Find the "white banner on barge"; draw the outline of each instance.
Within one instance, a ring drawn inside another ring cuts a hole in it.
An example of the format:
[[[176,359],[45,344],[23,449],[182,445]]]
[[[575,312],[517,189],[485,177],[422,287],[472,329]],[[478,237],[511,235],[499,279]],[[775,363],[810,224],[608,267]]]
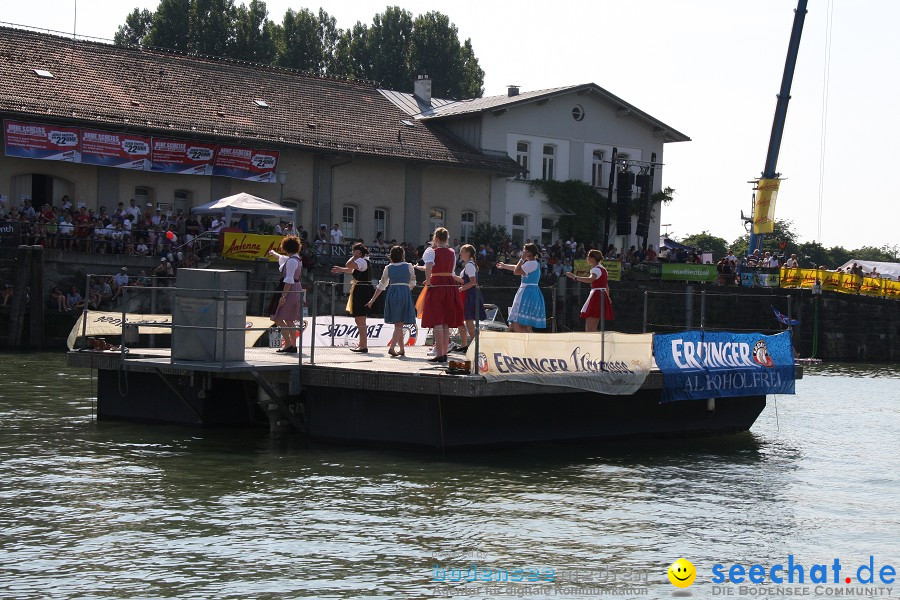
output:
[[[317,347],[357,345],[359,341],[359,332],[354,319],[346,316],[336,317],[318,317],[316,322],[315,343]],[[67,339],[68,350],[74,349],[77,340],[84,332],[88,337],[101,336],[119,336],[122,332],[122,312],[92,311],[87,312],[87,323],[85,327],[83,312],[73,327]],[[128,326],[137,326],[139,334],[171,334],[172,314],[148,314],[126,313],[126,322]],[[388,346],[394,331],[394,325],[386,324],[382,319],[367,318],[368,345],[373,347]],[[268,316],[247,316],[244,344],[247,348],[255,346],[260,337],[274,324]],[[417,323],[404,326],[404,345],[423,345],[426,337],[419,332],[428,334],[428,330],[421,330]],[[312,317],[305,317],[298,324],[303,330],[302,347],[307,348],[312,347]]]
[[[643,385],[652,364],[653,334],[589,333],[532,334],[482,331],[480,335],[479,354],[475,357],[475,344],[470,345],[467,358],[472,361],[477,360],[478,372],[490,381],[517,381],[545,385],[569,387],[613,395],[631,395]],[[602,336],[605,336],[605,348],[601,351]]]

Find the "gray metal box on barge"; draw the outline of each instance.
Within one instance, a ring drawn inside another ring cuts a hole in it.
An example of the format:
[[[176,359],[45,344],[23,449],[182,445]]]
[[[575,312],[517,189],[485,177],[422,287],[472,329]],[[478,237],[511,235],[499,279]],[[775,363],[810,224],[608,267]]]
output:
[[[172,360],[223,361],[243,361],[245,357],[244,343],[247,308],[248,271],[180,268],[177,272],[175,301],[173,307]]]

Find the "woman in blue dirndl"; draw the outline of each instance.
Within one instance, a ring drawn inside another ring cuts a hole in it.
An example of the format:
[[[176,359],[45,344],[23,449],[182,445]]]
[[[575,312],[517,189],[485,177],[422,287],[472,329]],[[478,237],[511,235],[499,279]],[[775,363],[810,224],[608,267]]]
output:
[[[471,244],[465,244],[460,249],[460,256],[464,265],[459,276],[454,277],[461,285],[459,289],[464,309],[464,327],[459,328],[461,343],[450,350],[465,353],[477,334],[475,323],[486,319],[486,314],[481,293],[477,280],[477,267],[475,262],[476,250]]]
[[[385,289],[387,290],[384,308],[384,322],[394,324],[394,332],[388,352],[392,357],[405,356],[404,345],[404,324],[416,324],[416,310],[410,291],[416,284],[415,272],[413,266],[406,262],[403,248],[395,245],[390,251],[390,257],[391,263],[384,270],[373,297],[366,305],[369,309]],[[399,346],[399,351],[394,350],[395,345]]]
[[[499,269],[509,270],[522,277],[521,283],[516,295],[509,315],[510,329],[514,332],[531,333],[534,327],[541,328],[546,328],[545,302],[538,286],[541,274],[539,261],[540,252],[536,244],[530,243],[525,245],[521,258],[516,265],[497,263]]]

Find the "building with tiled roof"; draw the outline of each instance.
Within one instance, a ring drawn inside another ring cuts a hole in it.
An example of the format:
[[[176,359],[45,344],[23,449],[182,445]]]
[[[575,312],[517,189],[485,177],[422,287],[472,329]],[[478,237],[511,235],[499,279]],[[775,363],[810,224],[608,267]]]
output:
[[[472,146],[490,154],[505,154],[516,159],[522,169],[519,177],[493,180],[490,221],[507,226],[516,242],[538,239],[549,245],[556,238],[555,221],[565,213],[528,184],[531,179],[581,180],[599,189],[618,205],[620,185],[634,178],[636,185],[626,185],[631,196],[638,194],[641,183],[653,193],[661,189],[664,143],[691,141],[689,137],[597,85],[591,83],[525,92],[511,85],[506,95],[454,101],[432,98],[427,93],[409,94],[382,90],[383,94],[416,122],[439,123]],[[658,209],[641,224],[638,215],[612,215],[609,234],[619,250],[658,239],[660,217]],[[610,184],[611,170],[615,182]]]
[[[10,202],[58,203],[64,193],[91,206],[108,205],[134,197],[164,207],[186,208],[243,191],[296,207],[298,221],[308,227],[339,222],[348,237],[371,241],[379,230],[386,237],[421,242],[434,224],[432,208],[442,211],[444,222],[452,231],[463,218],[489,219],[491,187],[497,176],[514,176],[518,167],[506,153],[486,152],[460,138],[441,123],[414,118],[383,95],[373,83],[318,76],[287,69],[161,50],[116,46],[2,26],[0,36],[0,114],[13,128],[4,127],[4,155],[0,162],[0,195]],[[176,140],[184,146],[246,148],[249,156],[265,155],[270,162],[251,174],[217,165],[190,169],[160,167],[153,154],[144,161],[119,162],[96,149],[92,154],[82,147],[80,154],[44,152],[16,136],[33,125],[78,130],[130,136],[146,140]]]

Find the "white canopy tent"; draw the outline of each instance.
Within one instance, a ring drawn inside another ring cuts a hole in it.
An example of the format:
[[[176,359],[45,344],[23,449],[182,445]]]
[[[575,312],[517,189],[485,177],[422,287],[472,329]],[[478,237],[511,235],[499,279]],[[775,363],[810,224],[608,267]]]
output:
[[[293,209],[285,207],[273,202],[245,193],[241,193],[224,198],[191,208],[190,213],[195,214],[220,214],[224,216],[224,222],[230,225],[233,215],[245,215],[265,217],[293,217],[295,213]]]
[[[900,280],[900,263],[883,262],[859,260],[850,260],[839,267],[845,271],[855,263],[862,268],[864,273],[869,276],[874,266],[877,270],[883,277],[887,277],[894,280]]]

